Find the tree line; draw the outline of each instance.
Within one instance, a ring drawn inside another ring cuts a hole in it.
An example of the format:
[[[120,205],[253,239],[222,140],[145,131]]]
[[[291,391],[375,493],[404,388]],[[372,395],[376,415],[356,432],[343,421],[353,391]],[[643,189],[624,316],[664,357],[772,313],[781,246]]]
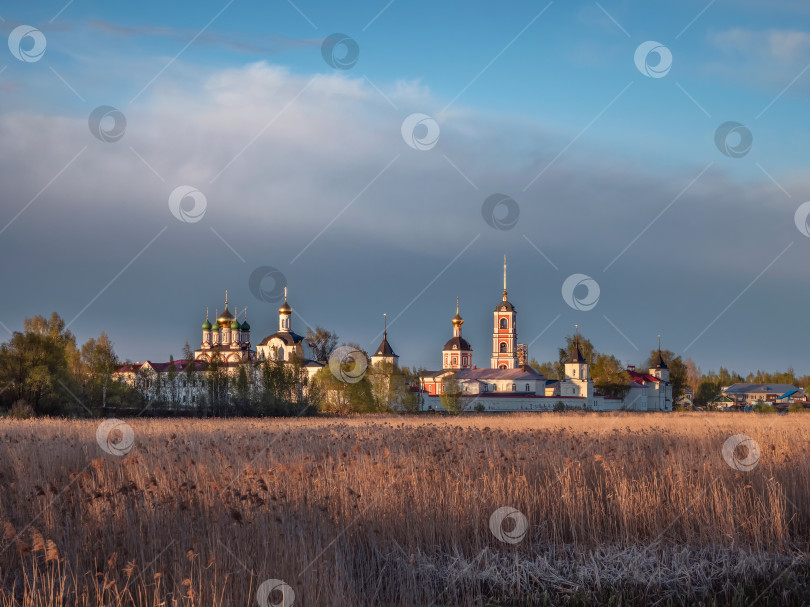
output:
[[[691,358],[684,359],[670,350],[662,349],[661,354],[669,369],[674,402],[683,396],[687,388],[692,389],[694,405],[705,407],[719,400],[722,388],[737,383],[774,383],[789,384],[810,391],[810,375],[798,376],[792,367],[785,371],[769,372],[758,370],[744,376],[721,366],[719,371],[710,370],[704,373]],[[630,387],[630,376],[625,367],[614,355],[598,352],[590,341],[581,335],[577,336],[569,335],[565,337],[565,345],[558,350],[558,360],[540,363],[532,358],[529,365],[544,375],[547,379],[560,380],[564,378],[564,364],[574,355],[577,339],[584,358],[590,364],[590,372],[596,391],[609,397],[623,398]],[[659,352],[656,348],[636,366],[638,372],[646,372],[657,365]]]
[[[186,342],[179,365],[171,355],[165,372],[156,372],[143,365],[131,366],[131,381],[118,381],[114,372],[132,361],[120,361],[111,340],[104,332],[79,346],[61,317],[54,312],[50,317],[37,316],[24,320],[23,331],[15,331],[7,342],[0,344],[0,412],[19,417],[50,415],[85,417],[139,414],[143,415],[186,414],[202,416],[247,415],[303,415],[321,413],[337,414],[392,411],[418,411],[419,405],[418,392],[412,389],[418,382],[418,373],[383,363],[367,369],[368,354],[355,344],[349,346],[365,364],[358,380],[340,381],[327,362],[339,342],[336,334],[320,327],[308,331],[306,340],[314,359],[326,363],[311,379],[301,361],[294,357],[289,363],[269,360],[227,364],[217,357],[206,363],[195,362],[193,350]]]

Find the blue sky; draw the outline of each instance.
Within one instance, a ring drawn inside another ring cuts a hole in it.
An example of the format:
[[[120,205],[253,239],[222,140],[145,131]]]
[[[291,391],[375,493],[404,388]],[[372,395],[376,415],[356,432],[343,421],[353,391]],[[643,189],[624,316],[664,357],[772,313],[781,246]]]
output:
[[[259,302],[247,287],[251,270],[264,264],[279,268],[288,279],[299,332],[307,322],[336,329],[342,338],[374,349],[382,312],[390,314],[392,343],[405,364],[432,367],[448,334],[456,295],[461,295],[466,335],[476,349],[476,364],[488,365],[490,311],[499,296],[501,255],[510,257],[510,294],[520,313],[520,341],[531,342],[530,355],[547,360],[576,322],[600,349],[635,364],[663,333],[666,345],[708,369],[722,364],[739,370],[793,366],[807,372],[800,331],[808,289],[804,262],[810,242],[794,225],[794,211],[809,195],[806,103],[810,85],[810,7],[799,1],[690,2],[422,3],[189,2],[129,4],[77,1],[5,4],[0,13],[4,37],[22,23],[40,29],[48,43],[39,62],[21,62],[3,48],[0,71],[0,171],[8,186],[1,199],[0,272],[19,287],[0,320],[13,331],[25,316],[59,310],[82,340],[106,329],[123,358],[164,360],[187,340],[195,346],[205,306],[219,306],[226,287],[236,304],[249,307],[255,342],[275,328],[275,303]],[[201,222],[181,225],[167,210],[166,199],[175,186],[189,183],[205,193],[209,206]],[[559,295],[564,278],[579,271],[598,280],[602,295],[595,310],[574,310]],[[435,118],[442,131],[434,148],[420,151],[406,146],[399,132],[403,120],[416,111]],[[105,104],[126,115],[126,135],[114,144],[93,139],[86,125],[90,112]],[[515,229],[493,230],[481,217],[481,203],[491,193],[507,193],[521,208]],[[645,41],[657,41],[672,51],[672,67],[663,78],[648,78],[634,65],[634,52]],[[348,70],[334,70],[322,58],[322,40],[337,31],[353,38],[359,47],[358,63]],[[739,159],[722,155],[715,144],[715,130],[726,121],[738,121],[753,134],[752,150]]]

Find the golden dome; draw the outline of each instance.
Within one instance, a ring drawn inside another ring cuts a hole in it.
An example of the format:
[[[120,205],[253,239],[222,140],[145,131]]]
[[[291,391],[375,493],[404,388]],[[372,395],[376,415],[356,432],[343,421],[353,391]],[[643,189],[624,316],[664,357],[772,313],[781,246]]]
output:
[[[226,325],[226,323],[229,327],[235,317],[228,311],[227,304],[222,314],[218,317],[217,321],[220,326]]]
[[[288,315],[292,313],[292,309],[287,302],[287,288],[285,285],[284,290],[284,301],[283,305],[279,309],[279,313],[283,315]]]
[[[456,314],[452,319],[451,323],[455,326],[461,326],[464,322],[459,312],[459,306],[460,304],[458,296],[457,299],[457,307]]]

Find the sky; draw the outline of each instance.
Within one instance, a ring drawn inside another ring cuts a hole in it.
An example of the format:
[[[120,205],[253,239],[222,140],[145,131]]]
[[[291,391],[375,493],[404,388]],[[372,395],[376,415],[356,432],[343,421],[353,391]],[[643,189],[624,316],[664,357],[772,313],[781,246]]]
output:
[[[32,315],[59,312],[80,342],[107,331],[121,359],[162,361],[179,356],[186,340],[196,348],[206,311],[222,310],[226,288],[231,309],[247,310],[254,345],[277,329],[281,289],[286,284],[296,332],[320,325],[373,352],[387,313],[389,341],[404,365],[438,368],[458,296],[477,366],[489,366],[493,309],[501,299],[503,256],[507,256],[509,298],[518,311],[518,337],[537,361],[551,360],[576,323],[598,350],[638,365],[658,342],[704,369],[810,369],[806,350],[810,196],[810,119],[810,5],[800,0],[726,0],[478,3],[250,1],[112,3],[86,0],[29,3],[13,0],[0,5],[0,96],[0,271],[5,291],[0,328],[7,336]]]

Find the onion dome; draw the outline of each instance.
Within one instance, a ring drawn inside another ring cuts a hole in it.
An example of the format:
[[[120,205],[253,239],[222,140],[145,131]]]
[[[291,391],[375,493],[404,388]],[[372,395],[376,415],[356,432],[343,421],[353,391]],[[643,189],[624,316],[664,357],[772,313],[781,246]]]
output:
[[[240,330],[241,328],[241,326],[239,322],[238,322],[235,318],[231,324],[230,323],[230,328],[233,330]]]
[[[210,331],[212,327],[212,326],[208,319],[206,319],[202,325],[202,329],[208,331]]]
[[[223,312],[217,319],[218,324],[224,327],[226,327],[230,325],[234,319],[233,314],[228,310],[227,303]]]
[[[210,329],[213,331],[219,331],[220,327],[220,326],[216,320],[215,322]]]
[[[460,327],[463,323],[464,322],[459,312],[459,299],[457,296],[457,307],[456,314],[451,320],[452,324],[456,327]]]
[[[284,315],[288,315],[292,313],[292,309],[287,302],[287,286],[284,289],[284,302],[279,309],[279,313]]]
[[[242,332],[246,332],[250,331],[250,326],[246,320],[242,323],[241,328]]]

